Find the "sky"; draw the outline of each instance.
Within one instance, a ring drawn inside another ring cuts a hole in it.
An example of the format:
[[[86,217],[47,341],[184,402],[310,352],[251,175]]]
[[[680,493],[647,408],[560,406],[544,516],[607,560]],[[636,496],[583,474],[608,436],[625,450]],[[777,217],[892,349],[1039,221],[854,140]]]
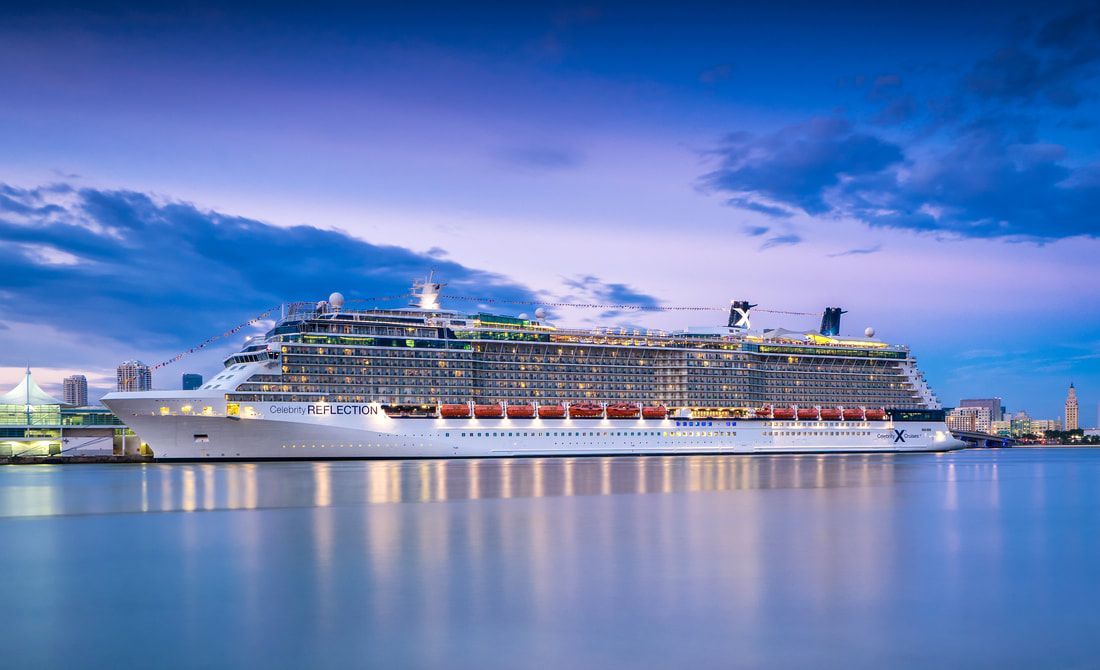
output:
[[[257,316],[265,318],[153,373],[156,387],[177,389],[182,372],[214,373],[221,357],[264,329],[280,301],[319,300],[335,290],[358,300],[400,294],[414,278],[434,268],[454,295],[496,299],[719,306],[735,298],[813,316],[758,313],[754,327],[815,328],[823,306],[844,306],[843,332],[855,335],[872,326],[883,340],[910,345],[943,404],[992,395],[1039,418],[1059,417],[1069,382],[1078,388],[1085,423],[1095,425],[1100,385],[1100,13],[1097,3],[798,2],[722,3],[402,3],[383,9],[324,3],[53,3],[0,7],[0,253],[0,382],[12,384],[27,364],[48,390],[74,371],[88,375],[95,396],[111,388],[116,363],[133,357],[154,365]],[[635,312],[556,309],[557,324],[666,328],[724,324],[721,312]],[[517,314],[531,307],[495,302],[493,310]]]

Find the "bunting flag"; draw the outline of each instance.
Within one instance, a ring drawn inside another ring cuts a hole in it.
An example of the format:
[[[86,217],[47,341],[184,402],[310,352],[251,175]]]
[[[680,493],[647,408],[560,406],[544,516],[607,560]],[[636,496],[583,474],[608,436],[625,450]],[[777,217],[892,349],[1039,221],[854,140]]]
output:
[[[503,304],[573,308],[581,308],[630,311],[652,311],[669,312],[692,311],[709,311],[726,312],[729,308],[725,306],[664,306],[629,304],[583,303],[501,299],[496,298],[460,296],[445,294],[440,298],[489,304]],[[816,313],[762,309],[758,309],[754,311],[778,314],[804,316],[816,316]]]
[[[281,308],[279,307],[273,307],[263,312],[249,320],[234,327],[220,334],[211,337],[199,344],[179,353],[172,357],[149,367],[150,371],[164,367],[180,360],[186,356],[194,353],[205,348],[216,341],[223,338],[231,336],[242,330],[263,320]]]
[[[497,298],[448,295],[440,295],[441,298],[485,304],[506,304],[515,305],[631,311],[683,312],[692,311],[712,311],[725,312],[729,307],[689,306],[659,306],[628,304],[583,303],[501,299]],[[218,340],[228,337],[267,318],[283,306],[273,307],[238,325],[220,334],[211,337],[201,343],[194,346],[150,367],[150,371],[159,369],[176,362],[211,345]],[[403,294],[366,298],[356,298],[346,299],[350,303],[366,303],[386,301],[408,298],[411,294]],[[817,316],[813,313],[755,308],[757,312],[799,316]],[[291,308],[313,306],[315,302],[306,301],[286,304]]]

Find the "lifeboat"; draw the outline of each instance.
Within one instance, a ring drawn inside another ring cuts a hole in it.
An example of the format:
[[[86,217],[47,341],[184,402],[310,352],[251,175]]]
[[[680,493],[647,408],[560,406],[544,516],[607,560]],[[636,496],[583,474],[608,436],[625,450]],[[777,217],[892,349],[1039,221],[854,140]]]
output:
[[[838,420],[842,418],[842,413],[840,409],[832,408],[823,408],[820,412],[820,416],[822,420]]]
[[[782,408],[775,408],[773,411],[773,415],[775,419],[793,419],[795,416],[795,409],[788,407],[784,407]]]
[[[564,418],[566,413],[563,405],[559,404],[555,404],[551,405],[540,405],[537,411],[539,418],[546,419],[557,419]]]
[[[771,418],[773,414],[771,406],[764,406],[753,411],[756,418],[766,419]]]
[[[603,407],[597,403],[589,402],[579,402],[577,403],[570,403],[569,410],[569,418],[578,418],[591,419],[602,418],[603,414]]]
[[[608,419],[627,419],[638,418],[640,411],[637,405],[630,403],[621,402],[617,403],[609,404],[606,409]]]
[[[863,420],[864,414],[862,409],[856,408],[843,409],[843,419],[849,421],[859,421]]]
[[[884,420],[886,417],[886,413],[884,409],[869,409],[865,410],[866,420]]]
[[[441,407],[441,414],[442,418],[470,418],[470,407],[466,404],[443,404]]]
[[[401,404],[399,405],[384,405],[382,408],[383,412],[390,418],[435,418],[437,409],[437,406],[428,404],[422,405]]]
[[[529,404],[509,404],[506,409],[506,414],[508,418],[523,418],[527,419],[535,417],[535,408]]]
[[[819,410],[816,408],[801,408],[797,410],[797,418],[800,420],[810,420],[817,419],[819,415]]]
[[[494,404],[478,404],[474,406],[474,414],[476,418],[501,418],[504,414],[503,407],[498,403]]]
[[[667,408],[661,404],[657,406],[646,406],[641,409],[643,419],[665,419],[667,416]]]

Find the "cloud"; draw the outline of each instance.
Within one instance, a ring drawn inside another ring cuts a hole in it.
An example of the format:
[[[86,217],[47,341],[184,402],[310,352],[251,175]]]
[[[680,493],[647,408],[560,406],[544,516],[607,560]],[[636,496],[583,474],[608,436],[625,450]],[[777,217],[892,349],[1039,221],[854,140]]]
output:
[[[878,125],[888,126],[901,124],[913,119],[917,112],[917,105],[916,101],[912,96],[906,95],[902,95],[889,101],[873,118],[872,122]]]
[[[494,157],[500,162],[507,167],[539,172],[564,170],[579,167],[583,162],[583,158],[577,153],[566,150],[547,147],[510,147],[495,152]]]
[[[861,125],[837,116],[815,118],[766,133],[735,132],[712,153],[719,165],[700,179],[704,190],[724,196],[728,204],[768,214],[767,207],[789,214],[788,208],[797,208],[825,223],[840,219],[857,219],[873,226],[911,230],[971,238],[1001,238],[1038,243],[1075,236],[1100,236],[1100,157],[1087,137],[1074,142],[1073,131],[1089,132],[1090,118],[1082,117],[1084,123],[1050,121],[1063,108],[1080,104],[1100,66],[1100,5],[1091,5],[1022,31],[1011,44],[975,61],[941,96],[925,95],[932,121],[920,127],[915,96],[901,91],[902,79],[897,75],[878,75],[864,97],[882,105]]]
[[[774,218],[788,218],[793,215],[789,210],[779,207],[764,204],[745,198],[731,198],[727,200],[727,204],[731,206],[767,215]]]
[[[463,266],[434,254],[422,254],[400,247],[373,244],[342,232],[305,225],[282,227],[131,191],[56,188],[22,189],[0,184],[0,192],[17,205],[0,212],[0,251],[5,257],[5,288],[0,293],[0,309],[8,319],[106,338],[117,344],[118,356],[187,347],[284,301],[317,300],[338,289],[350,299],[403,294],[413,279],[434,268],[454,295],[484,295],[499,299],[532,299],[533,293],[499,275]]]
[[[581,293],[581,297],[575,296],[569,302],[587,302],[597,304],[638,306],[643,309],[658,308],[662,302],[654,296],[643,293],[625,284],[605,282],[594,275],[584,275],[570,278],[564,278],[563,283],[568,287]]]
[[[811,214],[822,214],[832,209],[825,199],[826,191],[846,181],[880,175],[888,168],[901,162],[904,156],[900,147],[872,135],[855,130],[847,120],[833,117],[817,118],[764,135],[739,132],[730,135],[723,146],[715,151],[720,161],[719,168],[701,177],[704,189],[731,193],[738,199],[758,197],[800,208]]]
[[[794,234],[785,234],[768,238],[760,248],[761,251],[781,246],[791,246],[799,244],[802,242],[802,238],[798,235]]]
[[[756,237],[761,236],[769,232],[770,228],[766,226],[745,226],[745,234],[751,237]]]
[[[882,248],[882,244],[876,244],[870,247],[850,249],[842,252],[828,254],[828,257],[832,258],[857,255],[867,255],[879,252]]]
[[[1044,25],[1026,31],[1013,43],[978,61],[964,79],[965,88],[981,98],[999,102],[1029,103],[1041,98],[1058,107],[1075,107],[1085,99],[1080,89],[1083,82],[1096,76],[1095,66],[1100,60],[1100,49],[1096,46],[1100,38],[1100,5],[1090,3],[1048,20]]]

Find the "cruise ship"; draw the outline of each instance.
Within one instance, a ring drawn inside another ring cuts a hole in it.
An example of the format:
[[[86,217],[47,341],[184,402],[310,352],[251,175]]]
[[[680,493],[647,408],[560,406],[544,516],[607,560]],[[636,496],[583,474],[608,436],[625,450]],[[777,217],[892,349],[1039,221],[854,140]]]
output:
[[[840,337],[840,308],[825,309],[820,331],[752,330],[750,302],[732,301],[726,326],[673,332],[616,328],[570,329],[548,322],[541,307],[532,317],[462,312],[441,308],[442,284],[429,277],[414,283],[408,307],[351,309],[339,292],[318,303],[284,305],[274,328],[225,359],[224,368],[197,391],[111,392],[102,401],[139,436],[157,460],[365,459],[670,454],[724,454],[947,451],[965,446],[949,433],[942,408],[906,346],[882,342],[869,328],[864,337]]]

